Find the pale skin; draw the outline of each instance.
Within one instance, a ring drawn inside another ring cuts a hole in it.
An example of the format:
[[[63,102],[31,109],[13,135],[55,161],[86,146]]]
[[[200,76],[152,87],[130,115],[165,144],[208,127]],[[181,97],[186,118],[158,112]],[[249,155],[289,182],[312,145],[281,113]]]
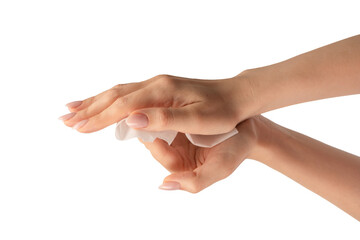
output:
[[[151,143],[144,143],[153,155],[172,174],[164,179],[161,189],[179,189],[195,193],[228,176],[247,158],[259,161],[282,173],[328,200],[360,221],[360,158],[329,146],[310,138],[280,126],[258,114],[290,105],[314,100],[360,93],[360,35],[352,37],[303,54],[279,63],[259,68],[247,70],[234,77],[220,80],[204,80],[184,78],[166,75],[160,75],[142,82],[118,85],[93,97],[80,101],[72,102],[67,105],[71,113],[61,117],[65,124],[83,133],[88,133],[100,130],[127,117],[129,126],[146,130],[169,130],[197,134],[214,134],[225,133],[237,126],[239,133],[226,141],[211,148],[200,148],[192,145],[181,132],[170,146],[158,139]]]
[[[227,177],[247,158],[259,161],[280,172],[331,202],[360,221],[360,158],[356,156],[332,147],[311,138],[278,125],[259,115],[241,122],[237,127],[239,134],[211,148],[201,148],[191,144],[183,134],[179,134],[170,147],[165,141],[158,139],[151,143],[147,142],[142,142],[152,154],[171,174],[164,179],[165,184],[164,189],[179,189],[194,193],[198,192],[214,183]]]

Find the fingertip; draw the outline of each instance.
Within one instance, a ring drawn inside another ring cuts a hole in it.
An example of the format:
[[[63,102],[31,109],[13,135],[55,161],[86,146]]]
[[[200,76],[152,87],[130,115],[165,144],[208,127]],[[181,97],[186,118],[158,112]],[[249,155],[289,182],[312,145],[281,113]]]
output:
[[[72,129],[77,130],[80,132],[85,133],[86,133],[85,128],[84,128],[86,124],[87,124],[89,120],[88,119],[84,119],[86,120],[83,120],[75,124],[72,128]]]
[[[149,122],[148,116],[145,114],[140,112],[136,112],[129,115],[126,120],[126,123],[129,127],[134,128],[144,128],[148,126]]]
[[[72,101],[74,102],[66,103],[68,104],[64,105],[70,109],[74,110],[80,106],[83,102],[84,101]]]
[[[173,181],[169,181],[165,182],[162,182],[164,183],[160,185],[159,188],[159,189],[166,190],[180,190],[181,188],[181,187],[180,183]]]
[[[75,113],[70,113],[66,114],[62,116],[61,116],[57,119],[64,121],[64,122],[69,120],[75,116]]]
[[[68,107],[68,109],[71,113],[75,113],[79,111],[79,109],[75,109],[71,108]]]

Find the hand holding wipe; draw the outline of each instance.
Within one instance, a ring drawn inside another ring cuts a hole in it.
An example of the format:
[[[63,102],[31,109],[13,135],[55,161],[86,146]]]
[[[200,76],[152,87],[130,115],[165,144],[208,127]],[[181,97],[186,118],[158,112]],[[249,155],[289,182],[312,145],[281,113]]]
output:
[[[125,118],[116,124],[115,135],[118,140],[125,140],[137,137],[141,139],[142,141],[147,142],[153,142],[157,138],[164,139],[170,146],[175,138],[178,132],[169,130],[170,131],[148,131],[139,129],[135,129],[128,126]],[[209,148],[214,146],[224,141],[238,133],[237,129],[235,127],[232,131],[223,134],[209,135],[191,134],[185,133],[186,136],[192,144],[196,145],[196,146]]]

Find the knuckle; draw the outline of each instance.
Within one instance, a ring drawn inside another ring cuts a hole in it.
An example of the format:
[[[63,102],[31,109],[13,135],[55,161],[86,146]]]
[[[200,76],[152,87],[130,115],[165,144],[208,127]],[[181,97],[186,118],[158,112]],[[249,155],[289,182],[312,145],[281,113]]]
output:
[[[161,127],[162,126],[168,126],[170,124],[173,119],[173,115],[171,110],[169,109],[171,108],[160,108],[158,114],[158,121]]]
[[[83,119],[90,115],[91,114],[90,109],[91,108],[86,108],[80,111],[74,116],[73,120],[74,120],[78,121]]]
[[[116,90],[121,88],[125,85],[127,84],[117,84],[110,89],[116,89]]]
[[[161,84],[164,88],[168,90],[175,87],[176,85],[176,79],[173,77],[169,75],[159,75],[159,84]]]
[[[117,104],[117,105],[122,106],[126,105],[127,104],[129,100],[127,96],[123,96],[121,97],[120,97],[116,100]]]
[[[173,77],[171,75],[165,74],[160,74],[155,77],[157,79],[161,79]]]
[[[106,94],[107,97],[112,98],[118,96],[119,96],[119,90],[115,88],[111,88],[113,89],[109,89]]]

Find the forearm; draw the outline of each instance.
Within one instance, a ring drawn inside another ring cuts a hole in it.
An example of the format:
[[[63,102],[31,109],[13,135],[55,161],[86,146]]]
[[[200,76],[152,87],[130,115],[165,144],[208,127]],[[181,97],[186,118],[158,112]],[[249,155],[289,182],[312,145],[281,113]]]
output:
[[[252,116],[271,110],[298,103],[333,97],[360,93],[360,35],[352,37],[300,55],[282,62],[268,66],[247,70],[237,76],[242,79],[248,79],[256,106],[252,108],[256,112],[249,113],[249,116],[241,116],[246,118]]]
[[[259,117],[256,124],[258,141],[257,140],[256,150],[252,152],[250,158],[257,160],[282,173],[331,202],[360,221],[360,158],[356,156],[332,147],[301,134],[282,127],[264,118]]]

